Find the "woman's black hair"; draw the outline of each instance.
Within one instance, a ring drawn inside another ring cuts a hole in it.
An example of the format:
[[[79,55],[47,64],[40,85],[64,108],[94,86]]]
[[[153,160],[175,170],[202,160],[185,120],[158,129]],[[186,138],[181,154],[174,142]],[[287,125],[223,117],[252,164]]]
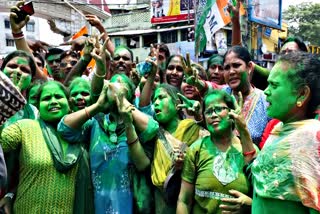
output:
[[[298,45],[299,51],[306,52],[308,52],[308,48],[307,47],[303,41],[300,37],[288,37],[283,43],[282,48],[286,43],[290,42],[294,42]]]
[[[174,54],[170,56],[166,62],[166,70],[168,66],[171,61],[174,57],[178,57],[182,60],[181,61],[185,63],[186,66],[186,59],[182,56],[178,54]],[[168,76],[166,76],[166,80],[168,83]],[[163,77],[161,73],[161,75],[161,80]]]
[[[293,84],[296,88],[298,90],[305,86],[309,87],[311,92],[311,96],[308,105],[306,114],[308,118],[314,118],[316,114],[315,112],[317,108],[320,104],[320,61],[318,56],[305,52],[291,52],[281,56],[277,63],[286,63],[289,67],[288,78]]]
[[[234,46],[229,49],[228,50],[225,54],[223,58],[223,64],[225,61],[226,56],[233,52],[234,53],[235,53],[238,58],[242,60],[246,63],[247,66],[251,60],[252,62],[252,58],[247,48],[240,46]]]
[[[20,50],[15,50],[7,55],[4,59],[0,70],[3,71],[8,62],[12,59],[16,57],[22,57],[27,59],[29,65],[31,70],[31,74],[32,78],[35,77],[36,71],[36,65],[32,57],[32,56],[25,52]]]
[[[66,87],[61,83],[57,81],[48,81],[44,83],[40,86],[40,87],[37,92],[37,102],[39,106],[40,104],[40,100],[41,94],[43,90],[44,87],[50,84],[56,84],[59,88],[63,90],[64,94],[65,94],[69,104],[70,105],[69,101],[70,95],[70,93],[67,87]]]
[[[152,98],[153,100],[154,96],[154,95],[157,89],[164,89],[172,99],[174,103],[175,106],[182,103],[182,102],[177,94],[181,92],[177,89],[177,88],[171,85],[166,83],[161,83],[163,84],[159,84],[154,91]],[[178,113],[179,119],[183,119],[184,117],[184,116],[183,112],[179,110]]]

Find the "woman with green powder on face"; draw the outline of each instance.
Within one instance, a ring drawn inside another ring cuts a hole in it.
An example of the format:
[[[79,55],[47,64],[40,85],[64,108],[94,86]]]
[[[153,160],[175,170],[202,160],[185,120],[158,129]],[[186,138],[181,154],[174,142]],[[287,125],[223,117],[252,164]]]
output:
[[[158,133],[158,137],[154,145],[154,151],[153,158],[151,161],[151,176],[152,182],[155,187],[155,199],[156,213],[175,213],[177,198],[180,187],[180,175],[183,162],[184,153],[187,147],[189,146],[199,138],[209,134],[204,130],[192,119],[182,119],[181,114],[177,107],[181,103],[177,94],[179,92],[174,86],[166,84],[161,84],[156,89],[153,96],[154,111],[155,113],[154,118],[159,122],[160,126]],[[176,182],[171,183],[174,179]]]
[[[91,212],[90,201],[89,187],[90,183],[88,178],[89,174],[88,163],[82,161],[86,160],[83,156],[83,150],[81,146],[69,144],[65,141],[57,134],[56,129],[57,125],[61,118],[70,111],[68,100],[69,94],[63,85],[54,81],[45,83],[41,86],[38,92],[40,118],[37,120],[31,120],[27,119],[21,120],[7,127],[1,132],[0,141],[4,151],[16,150],[20,146],[19,163],[19,181],[14,203],[14,213],[86,213]]]
[[[292,52],[280,57],[273,68],[268,78],[269,85],[264,92],[269,105],[267,109],[268,116],[282,121],[274,127],[269,136],[262,150],[257,156],[247,160],[250,164],[248,168],[248,172],[251,168],[251,174],[254,192],[253,196],[252,211],[253,214],[264,214],[271,213],[275,214],[292,213],[298,214],[303,213],[320,213],[320,203],[319,199],[320,191],[320,156],[319,152],[320,144],[320,122],[314,119],[320,100],[319,92],[320,84],[319,74],[320,72],[320,60],[315,56],[307,53],[299,52]],[[243,147],[244,152],[250,151]]]
[[[264,130],[269,120],[266,113],[267,104],[265,96],[261,90],[253,86],[250,82],[250,77],[253,70],[253,66],[250,54],[246,48],[239,46],[234,46],[228,50],[224,56],[224,62],[223,60],[224,70],[224,75],[225,81],[227,85],[224,89],[227,93],[232,94],[238,99],[238,92],[241,92],[243,96],[244,104],[242,109],[242,113],[245,119],[251,136],[253,141],[257,146],[260,141]]]
[[[93,181],[94,191],[95,213],[132,213],[138,210],[143,213],[153,213],[145,209],[153,209],[137,200],[132,183],[132,179],[137,175],[137,171],[144,171],[150,166],[150,162],[146,155],[143,147],[145,142],[150,140],[156,135],[158,128],[158,123],[153,119],[142,113],[129,102],[133,100],[135,87],[131,80],[124,73],[113,75],[109,82],[105,81],[105,76],[108,76],[106,65],[109,57],[106,58],[105,43],[99,51],[95,49],[92,54],[96,61],[97,68],[95,72],[91,83],[93,96],[97,100],[88,107],[70,114],[63,118],[60,123],[58,130],[64,138],[70,142],[75,144],[86,143],[89,148],[91,175]],[[127,59],[127,54],[119,54],[119,61],[122,66],[123,58]],[[125,67],[120,66],[121,70]]]
[[[32,57],[28,54],[26,52],[17,50],[10,53],[6,56],[4,60],[0,70],[7,76],[22,94],[27,98],[28,96],[28,90],[35,75],[36,68],[35,63]],[[8,173],[7,192],[11,192],[3,198],[2,198],[0,202],[1,206],[7,209],[11,206],[12,201],[11,197],[5,197],[11,194],[15,194],[17,183],[18,185],[18,174],[19,164],[17,155],[19,148],[18,150],[4,153],[5,155]],[[34,119],[38,118],[38,111],[36,107],[29,102],[29,98],[27,104],[21,110],[17,112],[4,123],[0,128],[0,130],[22,119]]]
[[[251,199],[244,194],[249,194],[249,184],[242,170],[245,164],[246,154],[242,154],[242,148],[239,139],[232,133],[235,126],[240,133],[240,138],[241,142],[246,141],[251,150],[255,150],[243,117],[241,115],[241,100],[238,106],[234,99],[224,91],[215,90],[205,96],[203,106],[203,114],[206,122],[206,126],[211,135],[201,139],[191,145],[185,158],[182,174],[182,183],[178,202],[177,213],[246,213],[249,209],[251,205]]]
[[[91,105],[92,102],[91,97],[91,85],[89,81],[81,77],[78,77],[71,81],[69,88],[70,92],[70,104],[71,110],[74,112],[83,109],[88,106]]]

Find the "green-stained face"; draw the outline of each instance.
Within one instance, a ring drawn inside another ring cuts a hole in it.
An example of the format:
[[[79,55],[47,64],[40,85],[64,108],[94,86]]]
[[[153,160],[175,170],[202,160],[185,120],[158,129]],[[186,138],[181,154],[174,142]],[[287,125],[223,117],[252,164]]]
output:
[[[232,123],[229,117],[228,112],[229,114],[229,109],[226,103],[222,100],[220,96],[215,94],[211,94],[213,95],[208,96],[205,101],[205,108],[204,113],[205,119],[207,126],[208,131],[214,136],[220,136],[231,129],[232,125]]]
[[[73,112],[83,109],[88,106],[91,105],[91,96],[90,98],[91,93],[90,86],[87,84],[83,83],[79,83],[70,89],[70,94],[71,108]]]
[[[44,121],[49,122],[57,122],[65,115],[69,112],[69,106],[67,98],[63,90],[54,82],[47,84],[43,89],[40,95],[40,101],[39,106],[40,116]]]
[[[60,80],[64,78],[64,73],[60,71],[60,62],[61,62],[60,58],[60,54],[53,54],[55,55],[50,55],[47,59],[47,65],[46,65],[48,72],[54,79],[59,81]]]
[[[267,113],[269,117],[275,118],[285,122],[294,116],[297,109],[296,104],[298,98],[298,94],[292,82],[288,77],[288,72],[293,72],[286,63],[278,62],[272,69],[270,74],[268,78],[268,86],[264,92],[267,95],[266,100],[270,103],[267,109]]]
[[[37,85],[35,85],[30,89],[28,97],[28,103],[34,105],[34,106],[38,106],[38,103],[37,92],[41,85],[39,84]]]
[[[18,88],[22,91],[24,90],[30,85],[32,77],[31,74],[32,73],[27,59],[26,58],[17,56],[17,57],[12,58],[6,65],[3,72],[8,76],[15,86],[20,87]]]
[[[165,124],[173,120],[178,114],[175,104],[172,98],[167,92],[166,90],[162,88],[158,88],[157,90],[156,88],[154,99],[153,99],[155,114],[155,119],[161,124]]]
[[[115,75],[116,74],[122,74],[120,73],[127,75],[129,78],[131,75],[131,70],[134,65],[133,61],[132,60],[130,52],[127,49],[123,48],[119,48],[115,50],[115,51],[112,64],[112,69]]]
[[[224,75],[225,81],[233,90],[240,91],[245,87],[249,87],[247,86],[250,85],[250,81],[249,74],[250,73],[252,68],[249,66],[247,66],[245,62],[237,56],[234,52],[230,52],[230,53],[226,55],[224,65]]]

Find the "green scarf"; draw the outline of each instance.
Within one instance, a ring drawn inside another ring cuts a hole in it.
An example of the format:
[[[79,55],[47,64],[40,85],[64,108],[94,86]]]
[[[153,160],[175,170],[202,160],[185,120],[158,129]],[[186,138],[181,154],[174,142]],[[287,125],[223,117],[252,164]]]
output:
[[[79,164],[78,171],[76,176],[75,189],[75,193],[73,213],[78,214],[94,213],[93,193],[93,189],[90,177],[89,158],[87,151],[82,147],[80,143],[74,144],[69,144],[65,149],[61,145],[60,140],[55,128],[50,125],[39,119],[39,123],[46,143],[50,151],[55,167],[59,172],[64,173],[76,166],[77,162]]]

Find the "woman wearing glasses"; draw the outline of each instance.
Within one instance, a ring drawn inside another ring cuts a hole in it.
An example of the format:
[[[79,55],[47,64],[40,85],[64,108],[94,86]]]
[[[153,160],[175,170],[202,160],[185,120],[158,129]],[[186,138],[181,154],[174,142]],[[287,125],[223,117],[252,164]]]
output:
[[[185,157],[182,173],[182,180],[177,209],[177,213],[222,213],[245,212],[244,209],[251,205],[251,199],[245,195],[249,193],[249,184],[242,170],[245,163],[245,158],[253,154],[244,153],[243,155],[240,141],[233,133],[233,129],[236,127],[240,134],[240,140],[248,142],[249,151],[255,151],[252,141],[244,120],[241,114],[241,109],[232,97],[224,91],[220,90],[215,90],[204,97],[203,109],[206,125],[210,135],[199,140],[192,144]]]

